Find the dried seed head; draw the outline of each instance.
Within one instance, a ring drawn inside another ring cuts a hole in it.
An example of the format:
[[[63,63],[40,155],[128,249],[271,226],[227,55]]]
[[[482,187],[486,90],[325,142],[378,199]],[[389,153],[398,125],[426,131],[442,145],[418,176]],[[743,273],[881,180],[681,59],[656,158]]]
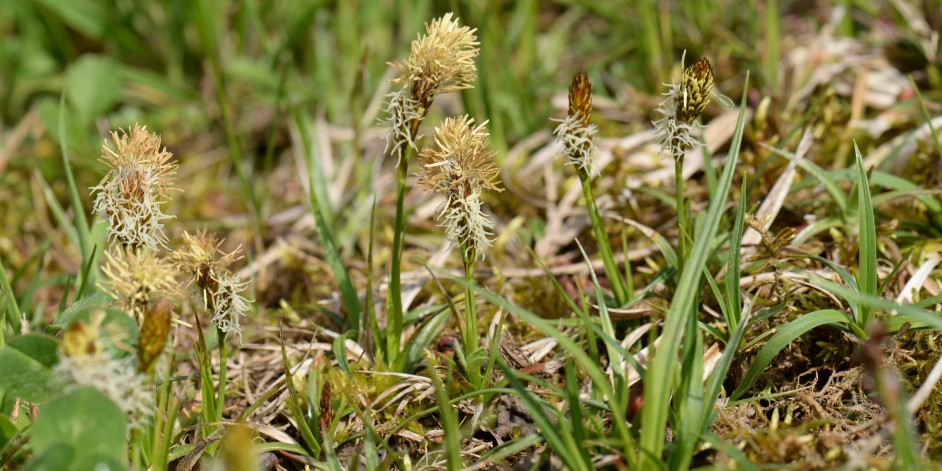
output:
[[[109,240],[117,240],[122,244],[134,247],[147,247],[153,250],[166,244],[162,221],[171,217],[162,213],[160,206],[170,200],[172,180],[178,165],[169,161],[173,154],[161,149],[159,136],[147,132],[146,128],[137,125],[130,131],[112,132],[113,149],[105,143],[100,161],[111,167],[99,185],[91,188],[93,194],[97,193],[94,201],[93,210],[109,222]]]
[[[683,99],[677,102],[677,119],[690,124],[699,116],[710,101],[714,80],[712,66],[706,58],[702,58],[686,69],[681,85],[681,94]]]
[[[591,116],[592,98],[592,86],[585,71],[579,71],[572,79],[569,89],[569,102],[568,115],[581,117],[583,127],[587,127]]]
[[[249,308],[249,301],[241,294],[249,285],[227,269],[228,265],[242,257],[235,256],[239,249],[226,253],[220,249],[223,242],[204,230],[199,232],[194,236],[184,232],[184,246],[172,256],[179,269],[189,276],[188,283],[195,283],[200,290],[205,308],[213,313],[212,319],[227,337],[232,333],[241,338],[240,317],[245,316]]]
[[[146,374],[164,349],[171,329],[172,319],[172,312],[170,303],[165,299],[160,299],[153,303],[150,308],[145,314],[140,329],[137,349],[139,364],[139,371]]]
[[[412,99],[416,100],[423,108],[428,108],[436,95],[469,88],[476,77],[475,59],[479,52],[475,34],[476,30],[466,26],[462,27],[456,19],[452,19],[452,12],[425,25],[427,35],[420,35],[411,43],[411,54],[406,61],[393,64],[401,74],[395,81],[410,90]]]
[[[419,182],[430,190],[445,193],[447,200],[439,214],[440,226],[445,228],[449,238],[483,258],[483,248],[490,245],[490,229],[494,226],[482,209],[481,194],[484,190],[503,191],[497,187],[496,180],[499,170],[493,162],[494,153],[488,149],[488,133],[484,123],[474,127],[474,120],[465,116],[457,118],[448,118],[436,128],[435,142],[425,147],[419,155],[422,167],[419,173]]]
[[[591,116],[592,88],[585,71],[581,71],[573,77],[569,89],[569,105],[567,118],[560,120],[553,120],[560,122],[554,132],[565,153],[569,159],[569,163],[590,175],[592,171],[592,159],[598,127],[588,124]]]
[[[145,314],[151,307],[155,300],[178,296],[179,292],[173,264],[169,261],[158,256],[155,252],[125,247],[105,252],[105,263],[102,269],[109,279],[101,283],[102,289],[117,300],[121,300],[127,313],[141,323]]]

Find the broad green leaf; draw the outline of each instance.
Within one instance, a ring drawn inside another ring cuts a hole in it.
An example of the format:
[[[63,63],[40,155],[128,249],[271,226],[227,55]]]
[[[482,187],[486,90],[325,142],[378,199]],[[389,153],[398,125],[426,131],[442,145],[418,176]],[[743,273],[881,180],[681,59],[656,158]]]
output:
[[[39,334],[29,334],[12,338],[7,346],[10,348],[15,348],[45,367],[50,368],[58,362],[58,352],[57,354],[58,343],[51,337]]]
[[[14,397],[18,397],[31,402],[43,402],[47,398],[59,391],[53,373],[49,367],[20,350],[9,346],[0,351],[0,389]],[[41,361],[46,361],[44,355]]]
[[[848,323],[852,322],[846,315],[837,310],[827,309],[805,314],[790,322],[778,327],[776,332],[757,354],[745,376],[735,391],[731,394],[730,399],[735,400],[751,388],[760,375],[771,363],[781,350],[793,341],[812,329],[823,325]]]
[[[126,430],[126,422],[123,412],[114,402],[93,387],[82,387],[48,402],[44,407],[32,430],[31,443],[34,449],[41,452],[59,444],[71,445],[75,453],[71,469],[96,469],[96,465],[102,463],[111,464],[125,456]]]
[[[70,66],[66,73],[66,93],[69,101],[75,109],[81,122],[88,122],[113,107],[118,99],[121,86],[121,81],[117,66],[113,60],[107,57],[90,54],[85,54]]]
[[[4,445],[14,436],[18,433],[18,427],[12,422],[10,418],[0,415],[0,449],[3,449]]]

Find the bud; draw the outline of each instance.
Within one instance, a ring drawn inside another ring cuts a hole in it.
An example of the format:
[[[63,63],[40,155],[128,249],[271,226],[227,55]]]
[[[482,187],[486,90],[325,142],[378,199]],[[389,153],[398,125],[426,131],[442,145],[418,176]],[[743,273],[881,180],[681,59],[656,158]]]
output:
[[[677,104],[677,118],[686,123],[691,123],[699,116],[710,101],[711,94],[714,82],[712,66],[706,58],[702,58],[686,69],[681,85],[681,99]]]
[[[584,70],[574,75],[569,88],[569,103],[568,116],[573,117],[578,116],[581,120],[581,126],[586,128],[589,124],[589,120],[591,115],[592,95],[592,87]]]
[[[153,303],[151,307],[145,314],[140,330],[137,350],[139,363],[139,371],[147,373],[156,360],[164,350],[171,326],[172,315],[170,303],[165,299],[160,299]]]
[[[238,423],[227,428],[220,444],[218,459],[222,466],[213,466],[212,469],[225,469],[231,471],[253,471],[259,469],[257,456],[254,443],[255,437],[255,431],[250,427],[243,423]]]
[[[321,392],[321,396],[319,406],[319,425],[321,433],[327,433],[333,418],[331,384],[329,380],[325,380]]]

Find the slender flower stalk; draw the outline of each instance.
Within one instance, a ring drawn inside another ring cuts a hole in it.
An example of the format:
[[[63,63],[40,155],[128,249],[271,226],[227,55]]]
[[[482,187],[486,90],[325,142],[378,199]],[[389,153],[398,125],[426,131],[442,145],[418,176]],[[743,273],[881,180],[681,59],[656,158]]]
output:
[[[592,189],[591,182],[593,172],[592,159],[594,153],[596,136],[598,131],[596,126],[589,124],[591,113],[592,88],[585,71],[580,71],[572,79],[569,90],[569,105],[567,117],[561,121],[554,132],[570,164],[575,167],[581,183],[595,236],[603,262],[606,275],[610,281],[616,302],[620,307],[628,302],[631,294],[628,289],[624,278],[617,266],[602,219],[599,213]]]
[[[116,240],[124,245],[134,247],[146,247],[154,251],[159,246],[165,246],[167,240],[163,230],[163,221],[172,217],[162,213],[160,206],[169,201],[173,177],[178,166],[170,161],[172,154],[160,148],[160,136],[147,132],[145,127],[135,125],[132,131],[112,132],[113,147],[103,146],[103,153],[100,161],[111,167],[100,183],[90,189],[95,196],[93,210],[109,222],[109,240]]]
[[[658,111],[663,117],[654,123],[657,141],[661,146],[662,152],[667,151],[675,161],[675,182],[679,232],[678,254],[680,269],[686,259],[689,228],[687,222],[687,210],[684,202],[683,179],[683,164],[686,151],[699,145],[699,141],[693,134],[696,120],[710,101],[714,81],[712,66],[706,58],[701,58],[685,70],[681,83],[668,84],[669,90],[664,94],[665,98],[660,104]]]
[[[469,286],[473,282],[474,266],[478,259],[484,260],[484,250],[490,246],[493,223],[483,211],[481,197],[485,190],[502,191],[495,182],[500,171],[493,162],[494,153],[488,149],[488,134],[485,122],[475,126],[473,119],[464,116],[456,118],[448,118],[436,128],[434,143],[423,148],[419,156],[421,164],[418,182],[430,190],[443,193],[447,200],[442,204],[438,217],[440,227],[444,228],[449,239],[460,247],[466,276],[469,283],[465,295],[465,311],[462,338],[465,351],[468,355],[478,349],[477,319],[473,292]]]
[[[400,74],[393,82],[400,85],[400,89],[390,94],[386,110],[389,129],[386,138],[386,152],[397,159],[397,183],[396,210],[392,257],[390,270],[388,307],[387,312],[386,359],[389,364],[395,364],[399,353],[403,323],[403,309],[401,295],[401,263],[405,216],[404,201],[410,154],[412,150],[419,151],[416,142],[419,138],[420,125],[437,95],[471,88],[476,76],[475,59],[479,52],[474,29],[460,25],[450,12],[426,25],[426,35],[420,35],[411,43],[411,53],[405,61],[392,64]]]

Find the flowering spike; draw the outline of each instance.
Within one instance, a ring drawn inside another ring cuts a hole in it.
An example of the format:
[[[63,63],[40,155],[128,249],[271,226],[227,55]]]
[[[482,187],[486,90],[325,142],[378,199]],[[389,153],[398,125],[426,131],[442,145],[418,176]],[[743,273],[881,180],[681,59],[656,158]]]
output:
[[[178,288],[172,263],[158,256],[155,252],[125,247],[105,252],[105,263],[102,269],[109,279],[101,283],[101,288],[115,299],[122,301],[126,312],[140,323],[144,320],[145,312],[152,308],[152,304],[155,300],[178,296]]]
[[[569,88],[569,105],[567,118],[555,121],[561,122],[554,131],[557,140],[562,146],[562,150],[569,157],[569,162],[587,175],[592,175],[592,157],[594,153],[595,139],[598,131],[596,126],[590,124],[592,96],[592,87],[585,72],[581,71],[574,75]]]
[[[169,161],[173,155],[160,147],[160,137],[150,133],[143,127],[136,125],[132,130],[112,133],[113,148],[104,144],[101,160],[111,168],[99,184],[91,189],[93,194],[97,193],[93,205],[94,211],[109,222],[109,240],[116,240],[125,245],[133,247],[147,247],[153,250],[166,244],[162,221],[171,217],[162,213],[160,206],[170,200],[169,194],[172,189],[172,179],[178,165]]]
[[[395,81],[411,91],[411,98],[418,101],[422,107],[428,108],[437,94],[457,91],[469,88],[476,77],[476,69],[474,61],[479,52],[475,34],[476,30],[466,26],[462,27],[452,13],[447,13],[442,17],[426,24],[426,35],[420,35],[411,43],[411,54],[406,61],[393,64],[401,74]]]
[[[137,349],[140,372],[146,373],[163,351],[170,332],[172,320],[172,313],[170,303],[165,299],[160,299],[154,303],[144,316],[140,329]]]
[[[235,255],[238,249],[227,254],[221,250],[222,241],[202,230],[194,236],[184,232],[184,247],[172,256],[179,269],[190,275],[189,283],[195,283],[203,296],[204,307],[213,313],[212,320],[227,337],[233,333],[241,339],[240,317],[245,316],[249,309],[249,301],[241,294],[248,286],[248,282],[241,281],[238,276],[230,272],[226,267],[232,262],[240,258]]]
[[[683,100],[678,102],[677,115],[678,119],[689,124],[699,116],[710,101],[712,89],[714,84],[713,69],[707,58],[702,58],[686,69],[681,86],[681,92]]]
[[[661,102],[657,110],[663,117],[654,122],[656,139],[662,151],[667,150],[675,160],[682,159],[687,149],[697,146],[699,142],[693,134],[696,119],[710,101],[714,81],[712,67],[707,59],[702,58],[685,70],[681,83],[669,84],[669,90],[664,94],[666,98]]]
[[[424,148],[420,154],[422,168],[419,174],[419,181],[430,190],[444,192],[447,198],[439,214],[440,226],[445,228],[449,238],[484,258],[483,248],[490,245],[492,223],[483,211],[481,197],[483,190],[503,191],[494,183],[499,171],[492,161],[494,153],[488,149],[488,133],[483,123],[474,127],[474,120],[465,116],[457,118],[448,118],[436,128],[435,143]]]
[[[59,351],[59,362],[55,365],[53,370],[56,375],[66,381],[65,389],[70,390],[84,386],[93,387],[113,401],[123,412],[127,420],[128,430],[143,431],[148,419],[153,413],[153,385],[148,383],[147,377],[139,373],[136,368],[137,362],[133,355],[120,358],[112,356],[102,349],[99,344],[101,333],[96,321],[92,326],[79,321],[69,327],[64,335]]]
[[[569,101],[568,116],[580,116],[582,120],[582,127],[587,127],[591,116],[592,100],[592,87],[585,70],[580,70],[572,79],[569,89]]]

